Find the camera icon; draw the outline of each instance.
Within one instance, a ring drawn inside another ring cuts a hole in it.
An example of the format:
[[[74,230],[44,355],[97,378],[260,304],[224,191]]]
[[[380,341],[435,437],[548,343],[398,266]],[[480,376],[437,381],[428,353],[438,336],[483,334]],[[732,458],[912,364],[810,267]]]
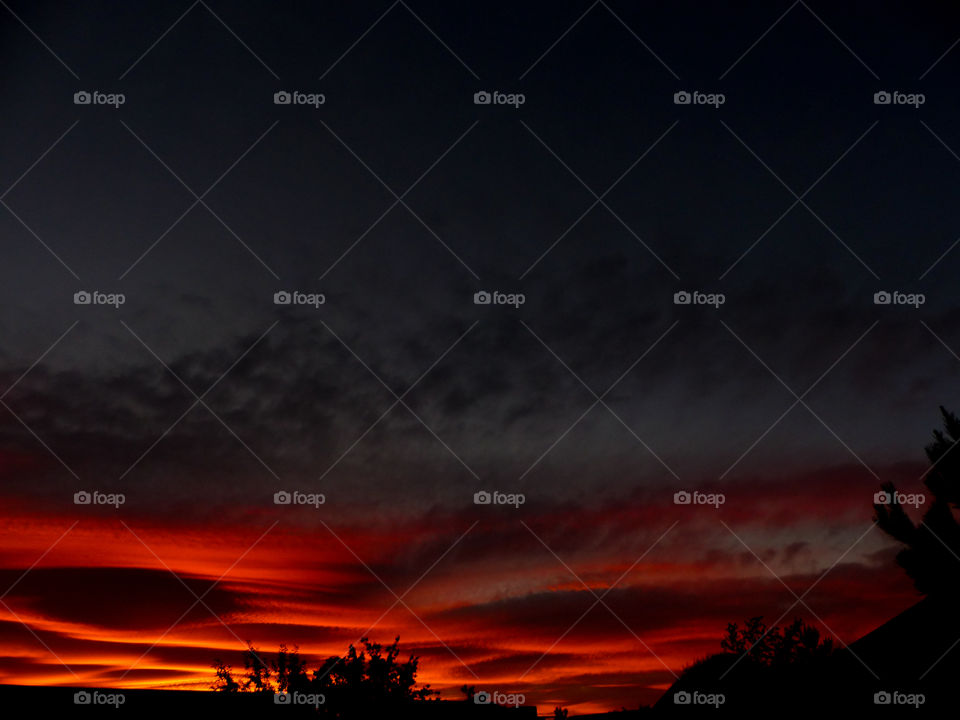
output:
[[[484,505],[491,504],[492,500],[492,494],[485,490],[476,492],[473,497],[475,504],[480,505]]]
[[[291,694],[283,692],[279,692],[274,694],[274,704],[281,705],[287,705],[291,704]]]
[[[74,503],[78,505],[87,505],[92,503],[92,497],[90,493],[84,490],[76,492],[73,497]]]
[[[874,104],[879,105],[889,105],[892,101],[892,97],[890,93],[886,91],[879,91],[874,93],[873,100]]]
[[[890,693],[886,691],[880,691],[874,694],[874,704],[881,705],[888,705],[892,703],[892,697]]]
[[[290,305],[292,302],[292,296],[290,292],[284,291],[279,291],[274,294],[274,304],[279,305]]]
[[[674,694],[674,704],[679,705],[689,705],[692,701],[692,697],[690,693],[686,691],[680,691],[675,693]]]
[[[290,92],[284,91],[279,91],[274,94],[273,99],[275,105],[288,105],[292,103],[292,96]]]
[[[274,503],[278,505],[289,505],[292,501],[292,497],[291,493],[282,490],[275,493],[273,497],[274,497]]]
[[[692,498],[691,494],[687,491],[679,491],[674,494],[673,499],[675,504],[680,505],[684,505],[691,504]]]
[[[892,297],[890,293],[886,291],[879,291],[874,294],[874,304],[879,305],[889,305],[892,301]]]
[[[687,291],[679,291],[674,293],[673,300],[675,305],[687,305],[691,304],[692,300],[692,295]]]
[[[479,91],[473,94],[475,95],[473,97],[475,105],[487,105],[491,104],[492,100],[492,94],[486,91]]]
[[[73,298],[74,304],[79,305],[86,305],[91,304],[92,298],[91,294],[87,291],[79,291],[74,294]]]
[[[86,91],[79,91],[73,94],[73,100],[74,104],[79,105],[87,105],[92,103],[92,97],[90,93]]]
[[[479,305],[486,305],[491,304],[492,300],[491,294],[487,291],[479,291],[474,294],[474,304]]]
[[[79,691],[74,694],[73,699],[74,704],[83,705],[89,705],[92,701],[92,697],[90,693],[86,691]]]
[[[687,105],[692,103],[692,97],[690,93],[686,91],[679,91],[674,94],[673,98],[674,104],[681,105]]]
[[[890,492],[883,491],[879,491],[874,494],[874,504],[880,505],[884,505],[892,503],[894,499]]]
[[[473,699],[475,704],[482,705],[487,705],[492,703],[492,698],[489,692],[483,691],[479,691],[474,694]]]

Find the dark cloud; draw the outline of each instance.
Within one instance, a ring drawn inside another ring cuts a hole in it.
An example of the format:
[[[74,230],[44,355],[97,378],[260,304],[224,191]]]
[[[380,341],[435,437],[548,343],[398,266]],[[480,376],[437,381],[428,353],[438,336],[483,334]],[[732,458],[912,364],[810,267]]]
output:
[[[207,580],[177,577],[165,570],[150,570],[138,568],[36,568],[26,575],[5,600],[18,613],[35,613],[46,619],[69,623],[88,624],[109,630],[165,630],[193,605],[194,609],[181,620],[186,626],[211,619],[210,610],[218,614],[231,614],[242,606],[244,599],[219,585],[210,590],[211,582]],[[6,588],[12,586],[21,573],[13,570],[0,571],[0,580]],[[202,597],[209,610],[197,603],[194,594]]]

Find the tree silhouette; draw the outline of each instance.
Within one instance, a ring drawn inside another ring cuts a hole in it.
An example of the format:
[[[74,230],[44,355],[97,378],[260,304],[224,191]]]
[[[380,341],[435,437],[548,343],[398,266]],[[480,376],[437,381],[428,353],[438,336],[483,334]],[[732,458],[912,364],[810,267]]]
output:
[[[273,688],[270,681],[270,668],[266,662],[262,659],[260,653],[250,644],[244,654],[244,662],[246,673],[243,684],[243,690],[255,692],[273,692]]]
[[[285,644],[280,644],[276,658],[272,662],[272,668],[275,675],[278,692],[305,691],[309,684],[309,680],[306,670],[306,662],[300,657],[298,647],[294,645],[294,651],[289,651]]]
[[[241,689],[239,684],[232,678],[232,667],[224,664],[219,658],[214,660],[214,666],[216,674],[216,679],[212,686],[213,690],[221,692],[237,692]]]
[[[411,655],[407,661],[399,663],[399,636],[393,643],[385,648],[381,644],[362,639],[363,650],[358,653],[351,643],[345,656],[328,658],[314,676],[314,683],[340,692],[345,696],[351,696],[375,704],[386,704],[414,700],[425,700],[437,694],[426,685],[416,689],[416,675],[419,664],[419,658]]]
[[[760,615],[747,620],[743,628],[739,627],[737,623],[728,623],[726,636],[720,641],[721,649],[726,653],[736,655],[746,655],[746,659],[765,667],[778,668],[797,665],[828,656],[834,651],[832,639],[821,639],[819,631],[798,618],[782,629],[776,626],[768,630]]]
[[[751,710],[750,717],[761,707],[779,707],[785,698],[794,697],[798,688],[824,686],[824,670],[837,656],[832,640],[822,638],[818,630],[798,618],[784,626],[767,627],[761,615],[748,619],[742,626],[737,623],[728,623],[725,635],[720,639],[721,652],[697,660],[684,669],[674,685],[656,704],[656,708],[674,707],[674,693],[681,691],[719,692],[725,696],[726,710],[731,713],[732,708]]]
[[[956,595],[960,589],[960,527],[952,510],[960,505],[960,452],[953,452],[960,439],[960,418],[940,406],[944,431],[934,430],[934,441],[925,448],[926,454],[932,464],[926,475],[925,484],[933,497],[919,524],[913,522],[900,504],[895,486],[891,483],[885,483],[881,486],[886,493],[885,502],[874,504],[876,524],[889,535],[906,546],[897,554],[897,562],[913,581],[918,591],[928,595]]]
[[[252,645],[243,654],[245,673],[240,682],[233,678],[232,668],[219,660],[215,661],[216,677],[211,689],[221,692],[246,692],[317,693],[325,697],[322,713],[339,717],[365,717],[379,708],[392,707],[415,701],[428,700],[440,694],[426,685],[417,688],[416,676],[420,659],[412,655],[404,662],[399,661],[399,636],[391,645],[385,646],[362,639],[360,652],[352,643],[344,656],[330,656],[310,675],[307,671],[306,661],[301,657],[297,645],[291,650],[282,643],[269,664]]]

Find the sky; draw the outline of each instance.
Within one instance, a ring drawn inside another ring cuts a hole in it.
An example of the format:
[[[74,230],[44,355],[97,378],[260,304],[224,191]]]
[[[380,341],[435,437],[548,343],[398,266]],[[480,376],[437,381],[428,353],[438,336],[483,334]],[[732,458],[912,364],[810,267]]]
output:
[[[801,617],[840,643],[849,643],[919,599],[894,560],[897,547],[872,526],[872,495],[884,481],[922,493],[929,434],[960,393],[958,152],[959,14],[936,3],[793,2],[727,4],[619,2],[138,3],[5,1],[0,8],[0,401],[0,683],[206,688],[216,656],[237,664],[247,641],[268,652],[285,641],[317,662],[366,636],[421,656],[420,679],[456,699],[462,684],[524,694],[542,710],[600,711],[654,702],[686,665],[715,651],[728,621]],[[675,492],[722,493],[722,504],[676,504]],[[319,506],[275,504],[276,492],[323,495]],[[523,104],[475,104],[477,92],[523,94]],[[323,95],[323,104],[274,104],[275,92]],[[78,492],[123,495],[123,504],[75,504]],[[523,504],[475,504],[483,491],[523,497]],[[275,304],[278,291],[324,298],[322,304]],[[96,91],[123,104],[75,104],[75,93]],[[476,304],[478,291],[514,296],[513,304]],[[75,304],[82,291],[114,304]],[[676,304],[683,291],[715,304]],[[713,104],[677,104],[684,91]],[[904,301],[877,305],[878,291]]]

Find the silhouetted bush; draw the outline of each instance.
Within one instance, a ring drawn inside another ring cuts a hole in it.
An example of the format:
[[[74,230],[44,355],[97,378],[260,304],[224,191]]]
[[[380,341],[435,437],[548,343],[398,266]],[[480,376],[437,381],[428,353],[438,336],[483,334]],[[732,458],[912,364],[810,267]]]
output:
[[[281,644],[275,656],[268,662],[258,650],[251,645],[243,654],[245,674],[239,681],[234,679],[232,668],[217,659],[214,664],[216,678],[211,687],[218,692],[297,693],[323,696],[324,702],[313,711],[333,717],[364,717],[373,713],[418,701],[429,700],[440,694],[426,685],[417,688],[416,677],[420,659],[412,655],[404,662],[399,661],[399,636],[391,645],[385,646],[362,639],[359,653],[352,643],[345,655],[328,657],[311,675],[297,647],[292,650]]]

